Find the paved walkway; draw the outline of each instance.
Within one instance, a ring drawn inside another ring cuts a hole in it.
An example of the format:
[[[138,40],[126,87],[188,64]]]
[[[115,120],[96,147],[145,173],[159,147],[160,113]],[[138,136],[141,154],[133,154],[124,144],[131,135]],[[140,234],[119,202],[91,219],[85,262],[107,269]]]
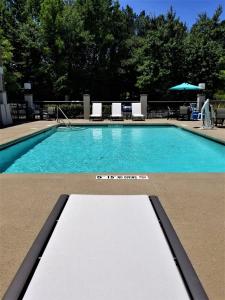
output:
[[[225,276],[225,237],[224,233],[225,207],[225,173],[195,173],[191,174],[179,173],[165,173],[157,174],[149,174],[149,180],[137,181],[106,181],[96,180],[96,174],[0,174],[0,278],[0,297],[2,296],[32,243],[60,194],[66,193],[97,194],[153,194],[158,195],[189,257],[210,299],[225,300],[224,282]],[[44,129],[49,125],[53,126],[56,122],[50,121],[38,121],[0,130],[1,143],[5,143],[38,130]],[[157,120],[147,120],[146,123],[164,123],[177,124],[198,131],[200,122],[187,122],[172,120]],[[200,131],[206,134],[225,140],[225,128]],[[82,120],[73,120],[78,124],[87,123]],[[131,123],[129,120],[123,123]]]
[[[35,122],[30,122],[13,126],[8,127],[3,129],[0,129],[0,145],[3,144],[7,143],[19,138],[30,135],[41,130],[46,129],[50,127],[54,126],[57,124],[56,121],[33,121]]]

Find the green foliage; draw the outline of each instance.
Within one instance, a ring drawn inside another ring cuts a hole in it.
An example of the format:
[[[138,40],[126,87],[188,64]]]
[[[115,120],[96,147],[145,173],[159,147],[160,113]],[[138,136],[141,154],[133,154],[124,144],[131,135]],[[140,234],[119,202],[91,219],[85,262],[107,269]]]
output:
[[[223,90],[216,90],[218,91],[214,94],[214,98],[217,100],[224,100],[225,102],[225,91]]]
[[[186,52],[186,73],[189,80],[194,80],[194,82],[205,82],[208,90],[212,93],[220,84],[221,68],[224,68],[224,61],[223,63],[225,52],[224,45],[224,26],[221,26],[221,21],[220,23],[219,18],[222,12],[222,8],[219,7],[211,19],[205,14],[201,14],[192,29],[186,40],[185,46]]]
[[[0,29],[0,49],[2,57],[2,59],[5,63],[9,63],[11,61],[13,54],[13,48],[9,40],[5,37],[4,37],[2,29]]]
[[[211,18],[204,14],[199,15],[197,20],[190,30],[178,18],[172,8],[164,15],[152,18],[143,11],[138,15],[134,13],[131,7],[121,9],[118,1],[108,0],[0,0],[0,48],[5,70],[6,87],[10,96],[15,97],[19,95],[24,82],[32,81],[36,99],[63,99],[66,94],[75,99],[88,90],[95,99],[117,100],[128,92],[131,97],[143,89],[157,99],[167,95],[167,91],[170,86],[185,81],[196,84],[200,82],[205,82],[207,88],[211,94],[220,95],[225,93],[225,21],[220,19],[222,10],[219,6]]]
[[[64,105],[60,105],[60,107],[64,113],[65,113],[68,118],[77,118],[75,117],[83,114],[83,105],[79,104],[62,104]],[[65,117],[60,111],[59,109],[59,118],[65,118]]]
[[[183,80],[184,49],[184,41],[186,34],[186,28],[184,24],[177,19],[172,9],[171,9],[166,16],[160,16],[151,20],[152,26],[147,32],[145,36],[139,38],[140,45],[134,54],[137,58],[137,69],[138,73],[137,82],[137,86],[141,89],[155,90],[160,89],[164,91],[175,82]]]

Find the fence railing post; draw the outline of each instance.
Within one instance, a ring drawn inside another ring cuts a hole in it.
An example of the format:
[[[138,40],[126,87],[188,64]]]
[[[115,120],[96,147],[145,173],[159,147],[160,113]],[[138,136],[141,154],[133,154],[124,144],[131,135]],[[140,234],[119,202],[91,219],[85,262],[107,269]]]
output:
[[[142,94],[141,93],[140,98],[142,113],[145,117],[146,119],[147,117],[147,99],[148,95],[146,94]]]
[[[90,95],[88,94],[84,94],[83,97],[83,107],[84,115],[84,119],[89,119],[90,115]]]

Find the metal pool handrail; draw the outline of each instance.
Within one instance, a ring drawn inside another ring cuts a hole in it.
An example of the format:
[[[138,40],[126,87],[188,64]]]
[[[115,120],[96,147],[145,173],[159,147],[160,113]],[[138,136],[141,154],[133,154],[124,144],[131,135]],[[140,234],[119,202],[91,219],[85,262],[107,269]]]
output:
[[[62,122],[66,125],[64,126],[71,127],[71,123],[66,115],[61,108],[57,105],[56,107],[57,111],[57,122],[60,123],[59,119],[60,120],[58,117],[58,110],[60,110],[60,111],[67,120],[68,121],[67,125],[63,120]]]

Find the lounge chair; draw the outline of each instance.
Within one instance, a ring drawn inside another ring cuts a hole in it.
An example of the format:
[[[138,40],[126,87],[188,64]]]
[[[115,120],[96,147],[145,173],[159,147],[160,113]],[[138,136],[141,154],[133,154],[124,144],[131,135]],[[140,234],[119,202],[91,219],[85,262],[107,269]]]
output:
[[[48,106],[47,109],[42,109],[40,110],[40,114],[41,118],[49,120],[54,119],[56,119],[56,107],[54,106]]]
[[[47,113],[48,119],[56,119],[56,107],[54,106],[48,106],[47,109]]]
[[[222,127],[225,119],[225,108],[217,108],[215,111],[215,118],[216,116],[215,120],[215,124],[216,126],[221,125]]]
[[[141,103],[132,103],[132,120],[145,120],[145,116],[141,113]]]
[[[167,121],[168,119],[177,118],[177,110],[172,110],[168,105],[167,109],[168,107],[167,117]]]
[[[112,103],[112,113],[110,117],[113,120],[123,120],[122,110],[121,103]]]
[[[55,206],[28,253],[5,295],[3,300],[30,299],[34,300],[45,299],[51,300],[68,299],[105,299],[109,300],[140,299],[144,300],[151,299],[163,300],[168,299],[183,299],[206,300],[208,298],[170,222],[157,197],[153,196],[137,195],[62,195]]]
[[[190,120],[191,112],[189,107],[187,106],[180,106],[179,109],[178,119],[186,120]]]
[[[92,114],[90,116],[91,119],[96,120],[102,120],[102,103],[93,103],[92,108]]]

